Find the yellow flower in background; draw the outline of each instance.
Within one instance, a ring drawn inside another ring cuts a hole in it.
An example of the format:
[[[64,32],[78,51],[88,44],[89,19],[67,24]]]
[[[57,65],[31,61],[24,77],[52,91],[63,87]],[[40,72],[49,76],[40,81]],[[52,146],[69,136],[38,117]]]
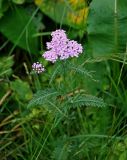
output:
[[[58,23],[61,23],[61,16],[62,18],[63,16],[62,22],[63,24],[72,25],[70,26],[79,27],[81,25],[85,25],[86,20],[88,13],[89,8],[86,2],[86,0],[67,0],[67,3],[65,3],[65,0],[34,0],[35,4],[40,7],[41,10],[48,16]],[[65,12],[64,14],[63,7],[64,8],[65,8],[66,6]],[[67,6],[68,4],[69,6],[68,8]]]
[[[41,5],[43,1],[44,0],[34,0],[35,4],[37,5]]]
[[[70,4],[74,5],[73,6],[77,5],[78,1],[81,1],[79,0],[69,0]]]
[[[81,9],[77,12],[73,13],[68,13],[68,19],[73,23],[77,24],[81,24],[87,17],[89,8],[88,7],[86,8]]]
[[[76,9],[83,6],[86,6],[86,4],[85,0],[69,0],[69,2],[73,9]]]
[[[85,22],[83,21],[86,20],[88,13],[88,9],[89,9],[87,5],[86,0],[69,0],[69,3],[72,8],[74,11],[75,12],[69,12],[67,15],[68,20],[72,23],[79,25]]]

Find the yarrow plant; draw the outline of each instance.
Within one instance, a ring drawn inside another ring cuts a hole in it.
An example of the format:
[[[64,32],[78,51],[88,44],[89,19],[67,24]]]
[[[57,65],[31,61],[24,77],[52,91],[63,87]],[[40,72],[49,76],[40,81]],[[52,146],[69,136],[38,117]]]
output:
[[[77,41],[71,40],[68,39],[64,30],[58,29],[60,30],[57,30],[51,33],[52,38],[51,42],[47,42],[47,47],[48,51],[47,51],[42,55],[45,59],[54,63],[57,59],[64,60],[64,59],[68,59],[70,57],[78,57],[81,52],[82,54],[83,49],[82,45],[77,43]]]
[[[45,71],[44,65],[43,67],[42,64],[38,62],[34,63],[33,62],[32,69],[38,73],[41,73]]]
[[[47,51],[41,56],[48,61],[52,62],[53,63],[57,61],[58,59],[63,60],[67,59],[71,57],[78,57],[80,53],[84,52],[83,51],[83,48],[81,44],[77,43],[77,41],[72,40],[68,39],[65,31],[61,29],[57,29],[59,30],[54,31],[51,33],[52,39],[51,41],[46,43],[47,49]],[[33,70],[34,70],[38,73],[40,73],[44,71],[44,66],[43,66],[38,62],[32,65]]]

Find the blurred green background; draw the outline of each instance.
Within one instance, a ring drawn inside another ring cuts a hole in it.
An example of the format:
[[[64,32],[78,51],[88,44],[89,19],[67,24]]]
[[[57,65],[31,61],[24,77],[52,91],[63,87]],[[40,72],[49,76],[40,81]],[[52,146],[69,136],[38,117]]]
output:
[[[125,0],[39,0],[0,0],[0,160],[127,160],[127,74],[127,1]],[[52,64],[43,59],[42,55],[46,49],[46,42],[51,40],[51,32],[57,29],[62,29],[66,30],[68,37],[77,41],[83,45],[84,51],[79,57],[70,59],[64,62],[59,62]],[[34,61],[39,61],[46,67],[46,71],[39,75],[32,71],[31,66]]]

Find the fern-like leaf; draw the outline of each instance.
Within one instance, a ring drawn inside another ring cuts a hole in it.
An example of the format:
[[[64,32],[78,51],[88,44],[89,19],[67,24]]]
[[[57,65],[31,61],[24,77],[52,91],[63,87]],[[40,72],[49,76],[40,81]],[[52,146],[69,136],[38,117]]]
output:
[[[83,106],[87,106],[100,107],[105,107],[106,105],[102,98],[94,97],[96,96],[86,95],[80,95],[75,97],[74,97],[69,100],[69,103],[73,105],[73,107]]]
[[[70,63],[68,64],[67,65],[67,66],[69,70],[73,70],[75,72],[84,76],[86,76],[92,79],[93,79],[93,75],[91,74],[95,71],[89,71],[82,66],[81,65],[79,66],[75,65],[71,63]]]
[[[29,108],[33,106],[41,105],[47,102],[48,99],[53,100],[54,98],[54,101],[59,94],[56,90],[52,89],[47,89],[45,90],[39,91],[34,95],[33,99],[29,102],[28,107]]]

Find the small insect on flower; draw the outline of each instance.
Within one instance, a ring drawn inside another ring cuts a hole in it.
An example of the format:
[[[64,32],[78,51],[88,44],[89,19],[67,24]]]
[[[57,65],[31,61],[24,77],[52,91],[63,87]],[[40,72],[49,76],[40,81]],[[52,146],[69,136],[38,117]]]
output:
[[[32,69],[39,74],[40,73],[44,72],[45,70],[44,66],[40,63],[39,62],[35,62],[34,64],[33,62]]]

